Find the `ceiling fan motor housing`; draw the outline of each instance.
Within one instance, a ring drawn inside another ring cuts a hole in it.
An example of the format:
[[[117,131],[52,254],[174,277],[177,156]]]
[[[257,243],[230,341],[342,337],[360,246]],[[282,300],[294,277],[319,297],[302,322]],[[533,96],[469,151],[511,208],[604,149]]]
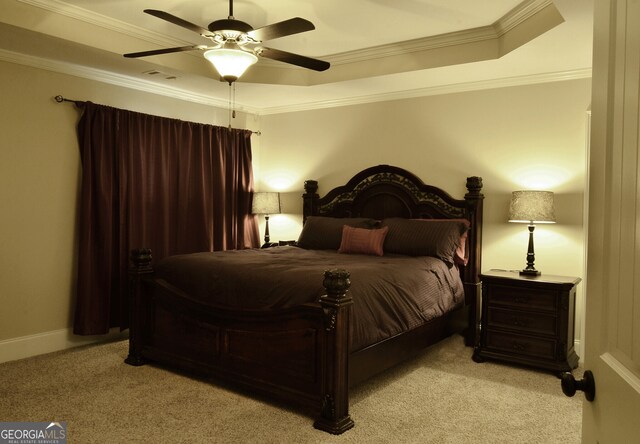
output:
[[[235,31],[246,33],[254,30],[249,24],[242,21],[234,19],[222,19],[211,22],[208,26],[209,31],[213,32],[226,31],[224,30]]]

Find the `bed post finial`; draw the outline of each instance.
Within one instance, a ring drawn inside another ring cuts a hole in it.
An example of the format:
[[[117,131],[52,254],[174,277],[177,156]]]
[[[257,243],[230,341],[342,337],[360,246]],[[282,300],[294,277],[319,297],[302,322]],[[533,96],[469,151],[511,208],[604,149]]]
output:
[[[340,308],[352,304],[352,299],[347,294],[350,284],[350,273],[343,269],[333,269],[324,271],[323,287],[324,285],[327,294],[321,297],[320,302],[324,309],[326,316],[326,331],[330,332],[336,328],[337,318]]]
[[[324,277],[323,286],[326,288],[329,295],[339,299],[346,298],[346,293],[350,286],[350,273],[343,269],[333,269],[324,271]]]
[[[304,183],[304,188],[306,193],[317,193],[318,187],[318,182],[315,180],[306,180]]]
[[[314,180],[305,180],[304,185],[305,192],[303,195],[303,225],[306,220],[309,215],[310,216],[316,215],[317,211],[317,200],[319,199],[319,195],[317,194],[318,188],[318,181]]]
[[[350,286],[350,273],[342,269],[325,270],[323,285],[328,293],[320,298],[320,303],[326,315],[325,329],[326,337],[325,341],[327,362],[323,369],[323,385],[324,395],[322,401],[321,415],[314,423],[315,428],[334,434],[340,434],[354,426],[354,422],[350,417],[348,412],[349,402],[348,394],[349,384],[348,378],[349,334],[350,308],[353,302],[351,298],[347,293]]]
[[[467,181],[466,186],[469,192],[468,194],[473,195],[481,195],[481,190],[483,186],[482,179],[482,178],[477,176],[473,176],[471,177],[467,177]]]

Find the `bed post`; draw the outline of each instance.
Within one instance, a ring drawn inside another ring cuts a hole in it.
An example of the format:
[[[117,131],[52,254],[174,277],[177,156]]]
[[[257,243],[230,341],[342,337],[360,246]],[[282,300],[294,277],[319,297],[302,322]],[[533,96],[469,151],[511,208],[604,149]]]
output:
[[[130,257],[132,264],[129,270],[130,282],[130,297],[129,340],[129,353],[125,361],[128,365],[139,366],[145,363],[141,353],[142,344],[141,319],[141,297],[141,280],[146,275],[152,274],[153,270],[151,264],[152,257],[151,250],[146,248],[132,250]]]
[[[465,296],[466,302],[469,308],[468,319],[468,325],[465,335],[465,344],[468,346],[475,346],[479,340],[480,326],[480,298],[481,284],[479,276],[481,272],[482,242],[482,231],[480,227],[483,219],[483,202],[484,196],[481,191],[483,186],[481,177],[474,176],[467,178],[466,186],[468,191],[465,195],[465,199],[467,203],[468,213],[469,220],[471,224],[468,242],[474,249],[469,256],[469,262],[465,268],[464,279]]]
[[[319,199],[319,195],[317,194],[318,188],[318,182],[315,180],[305,180],[304,185],[305,192],[303,195],[303,225],[306,220],[308,216],[317,215],[317,200]]]
[[[349,387],[348,369],[349,346],[349,327],[352,299],[347,293],[350,285],[349,272],[341,269],[325,270],[323,285],[328,293],[320,298],[320,303],[325,313],[325,364],[322,369],[323,393],[321,415],[314,423],[315,428],[334,434],[340,434],[353,427],[354,423],[348,413],[349,403],[348,391]]]

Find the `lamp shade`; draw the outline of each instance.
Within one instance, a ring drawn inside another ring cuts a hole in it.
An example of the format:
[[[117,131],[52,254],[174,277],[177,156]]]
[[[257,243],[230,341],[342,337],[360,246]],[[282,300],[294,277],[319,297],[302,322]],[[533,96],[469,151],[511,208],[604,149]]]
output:
[[[257,56],[252,53],[239,49],[235,49],[227,47],[212,49],[205,52],[204,57],[211,62],[222,78],[231,83],[238,79],[251,65],[255,64],[258,60]]]
[[[275,192],[257,192],[253,194],[252,209],[252,214],[277,214],[281,213],[280,201],[280,197],[279,193]]]
[[[535,223],[555,223],[554,200],[553,192],[547,191],[539,191],[527,190],[525,191],[516,191],[512,192],[512,197],[510,205],[509,218],[509,222],[518,222],[534,224]]]

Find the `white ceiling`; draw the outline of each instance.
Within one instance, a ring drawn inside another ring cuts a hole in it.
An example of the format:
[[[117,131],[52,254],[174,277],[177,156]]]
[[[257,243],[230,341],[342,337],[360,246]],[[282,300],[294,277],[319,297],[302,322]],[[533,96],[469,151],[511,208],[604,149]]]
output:
[[[593,0],[315,0],[235,0],[234,16],[256,28],[294,17],[303,17],[314,23],[316,30],[266,42],[266,46],[326,60],[333,64],[329,70],[319,73],[264,59],[250,69],[236,84],[236,101],[239,109],[261,114],[366,102],[488,87],[586,77],[590,75]],[[229,97],[228,84],[219,81],[215,72],[199,51],[169,54],[139,59],[124,59],[123,53],[177,46],[208,44],[207,40],[197,34],[144,13],[145,8],[159,9],[204,27],[211,21],[228,17],[228,0],[0,0],[0,59],[16,61],[214,105],[225,106]],[[150,75],[145,73],[156,70],[162,74]]]

